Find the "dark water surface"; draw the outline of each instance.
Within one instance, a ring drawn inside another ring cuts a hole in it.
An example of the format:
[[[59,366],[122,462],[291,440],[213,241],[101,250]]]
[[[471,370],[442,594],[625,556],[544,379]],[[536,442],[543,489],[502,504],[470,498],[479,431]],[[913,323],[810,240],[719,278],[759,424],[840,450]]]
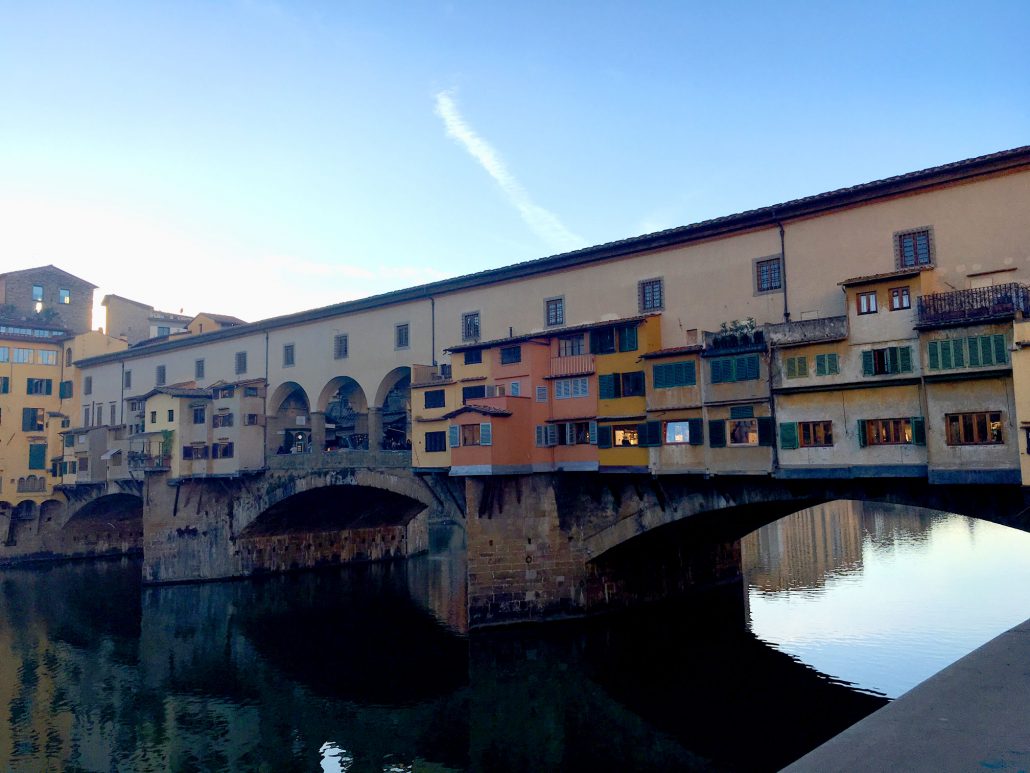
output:
[[[788,627],[767,626],[766,601],[827,587],[871,564],[862,545],[896,544],[903,534],[927,534],[919,543],[931,549],[936,527],[894,518],[890,540],[881,531],[860,532],[856,550],[847,506],[842,527],[823,513],[824,549],[786,548],[788,533],[749,537],[744,560],[755,587],[728,586],[698,602],[671,604],[626,618],[464,635],[465,573],[458,532],[435,533],[436,555],[403,563],[366,566],[248,581],[141,589],[138,563],[126,560],[0,571],[0,770],[149,771],[552,771],[775,770],[885,703],[885,698],[849,687],[799,662],[784,631],[805,631],[807,613],[821,631],[823,613],[788,612]],[[978,525],[966,529],[974,542],[987,542]],[[943,561],[954,562],[957,549],[949,538]],[[747,628],[751,615],[761,636],[776,645],[765,644]],[[827,668],[836,678],[856,681],[849,673]],[[982,606],[984,588],[969,600]]]

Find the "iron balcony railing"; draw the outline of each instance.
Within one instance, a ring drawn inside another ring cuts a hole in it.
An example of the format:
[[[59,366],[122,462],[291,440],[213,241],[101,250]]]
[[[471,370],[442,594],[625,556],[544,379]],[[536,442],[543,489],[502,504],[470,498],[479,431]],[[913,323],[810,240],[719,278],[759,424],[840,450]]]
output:
[[[1030,314],[1030,287],[1015,283],[926,295],[917,298],[918,326],[949,325],[1014,317],[1017,313]]]

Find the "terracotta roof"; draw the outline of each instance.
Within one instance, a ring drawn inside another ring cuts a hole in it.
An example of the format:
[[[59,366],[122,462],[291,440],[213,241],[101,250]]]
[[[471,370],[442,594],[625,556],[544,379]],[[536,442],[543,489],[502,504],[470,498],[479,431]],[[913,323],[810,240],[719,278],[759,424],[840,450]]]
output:
[[[857,285],[872,283],[889,279],[912,277],[933,269],[933,266],[918,266],[870,275],[861,276],[847,279],[838,283],[839,286],[846,287]]]
[[[645,353],[641,355],[642,359],[662,358],[682,354],[697,353],[703,351],[703,346],[698,344],[683,346],[666,348]]]
[[[205,312],[201,312],[189,319],[191,322],[199,316],[204,316],[218,323],[231,326],[248,324],[246,321],[234,316],[210,313]]]
[[[471,412],[489,416],[509,416],[513,413],[508,410],[491,406],[468,404],[439,417],[442,419],[447,419],[455,417],[464,413]]]

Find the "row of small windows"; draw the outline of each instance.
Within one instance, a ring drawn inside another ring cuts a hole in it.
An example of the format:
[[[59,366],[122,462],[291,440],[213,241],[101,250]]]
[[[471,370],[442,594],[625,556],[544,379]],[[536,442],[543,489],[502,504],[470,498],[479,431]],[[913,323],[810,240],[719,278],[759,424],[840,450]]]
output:
[[[63,337],[68,334],[62,330],[34,328],[20,326],[0,325],[0,334],[5,334],[25,336],[30,336],[38,338],[52,338]]]
[[[807,355],[784,358],[784,374],[787,379],[802,378],[809,376],[809,363]],[[837,353],[824,353],[815,356],[815,376],[822,376],[839,374],[839,357]]]
[[[33,284],[31,292],[32,300],[38,303],[44,301],[44,286]],[[58,302],[61,304],[70,304],[71,300],[71,294],[69,289],[59,288],[58,293]]]
[[[58,352],[54,350],[25,348],[0,346],[0,363],[30,364],[51,365],[58,365]]]
[[[888,289],[889,308],[893,311],[911,309],[911,298],[909,286]],[[874,290],[856,294],[856,311],[860,315],[877,313],[879,309],[878,300],[878,292]]]

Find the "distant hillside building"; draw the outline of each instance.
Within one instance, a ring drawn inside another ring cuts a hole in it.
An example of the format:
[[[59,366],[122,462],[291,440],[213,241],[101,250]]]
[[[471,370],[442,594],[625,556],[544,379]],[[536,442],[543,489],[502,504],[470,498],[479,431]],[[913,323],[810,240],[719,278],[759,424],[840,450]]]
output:
[[[112,294],[103,297],[102,304],[107,309],[107,322],[106,331],[109,336],[125,340],[130,346],[146,340],[186,332],[190,317],[186,315],[155,310],[153,306]]]
[[[94,285],[52,265],[47,265],[34,268],[0,273],[0,302],[4,307],[2,316],[9,319],[21,319],[28,322],[37,321],[60,327],[75,333],[83,333],[91,330]]]
[[[233,316],[201,312],[188,322],[188,331],[194,335],[247,324],[246,321]]]

